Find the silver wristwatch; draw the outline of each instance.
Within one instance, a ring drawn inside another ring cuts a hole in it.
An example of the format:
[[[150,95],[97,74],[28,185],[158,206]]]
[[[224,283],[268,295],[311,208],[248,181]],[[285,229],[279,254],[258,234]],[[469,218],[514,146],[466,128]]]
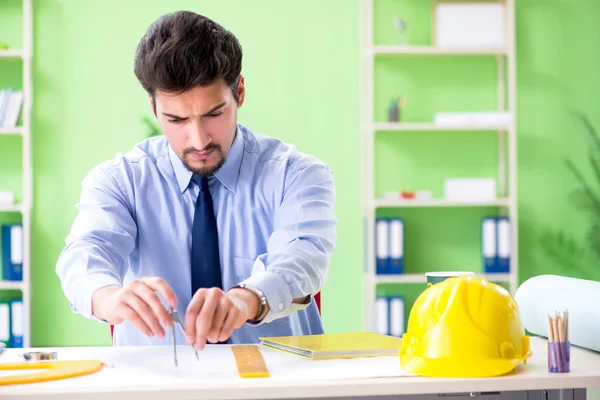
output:
[[[266,297],[263,292],[259,289],[253,286],[245,284],[241,284],[234,287],[239,288],[243,288],[248,290],[255,294],[259,300],[260,304],[260,309],[257,315],[254,319],[249,320],[248,322],[253,323],[257,323],[261,321],[266,315],[268,311],[267,305],[267,301]]]

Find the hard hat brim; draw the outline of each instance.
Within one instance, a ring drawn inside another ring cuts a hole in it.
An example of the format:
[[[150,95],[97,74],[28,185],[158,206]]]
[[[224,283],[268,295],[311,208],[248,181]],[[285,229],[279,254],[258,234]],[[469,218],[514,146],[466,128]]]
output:
[[[528,355],[522,358],[508,359],[468,359],[442,358],[430,359],[421,357],[409,356],[400,354],[400,361],[401,367],[405,372],[421,376],[436,377],[461,378],[479,378],[499,376],[507,374],[513,371],[516,367],[527,359]]]

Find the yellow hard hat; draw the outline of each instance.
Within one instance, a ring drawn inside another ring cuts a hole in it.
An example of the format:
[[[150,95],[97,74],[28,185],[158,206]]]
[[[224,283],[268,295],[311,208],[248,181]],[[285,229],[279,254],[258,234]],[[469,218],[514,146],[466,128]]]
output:
[[[401,366],[406,372],[424,376],[441,377],[485,377],[502,375],[511,371],[522,362],[531,356],[530,342],[520,318],[517,303],[506,289],[483,278],[465,275],[449,278],[426,289],[417,299],[410,313],[406,332],[403,336],[399,356]]]

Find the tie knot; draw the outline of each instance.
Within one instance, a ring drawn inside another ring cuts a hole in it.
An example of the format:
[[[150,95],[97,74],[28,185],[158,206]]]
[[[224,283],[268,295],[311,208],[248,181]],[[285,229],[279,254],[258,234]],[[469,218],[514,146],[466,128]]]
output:
[[[199,186],[200,190],[203,191],[203,192],[208,190],[208,177],[203,177],[198,175],[194,175],[192,179],[193,179],[195,183]]]

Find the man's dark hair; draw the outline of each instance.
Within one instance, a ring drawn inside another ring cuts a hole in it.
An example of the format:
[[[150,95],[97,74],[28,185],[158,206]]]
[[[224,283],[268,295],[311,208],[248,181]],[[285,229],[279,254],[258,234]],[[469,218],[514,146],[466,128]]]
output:
[[[229,31],[207,17],[188,11],[179,11],[162,16],[153,23],[139,43],[136,51],[134,71],[144,89],[154,98],[157,90],[172,93],[183,93],[196,87],[208,85],[221,78],[231,87],[236,103],[238,100],[237,90],[242,64],[242,48],[236,37]]]

